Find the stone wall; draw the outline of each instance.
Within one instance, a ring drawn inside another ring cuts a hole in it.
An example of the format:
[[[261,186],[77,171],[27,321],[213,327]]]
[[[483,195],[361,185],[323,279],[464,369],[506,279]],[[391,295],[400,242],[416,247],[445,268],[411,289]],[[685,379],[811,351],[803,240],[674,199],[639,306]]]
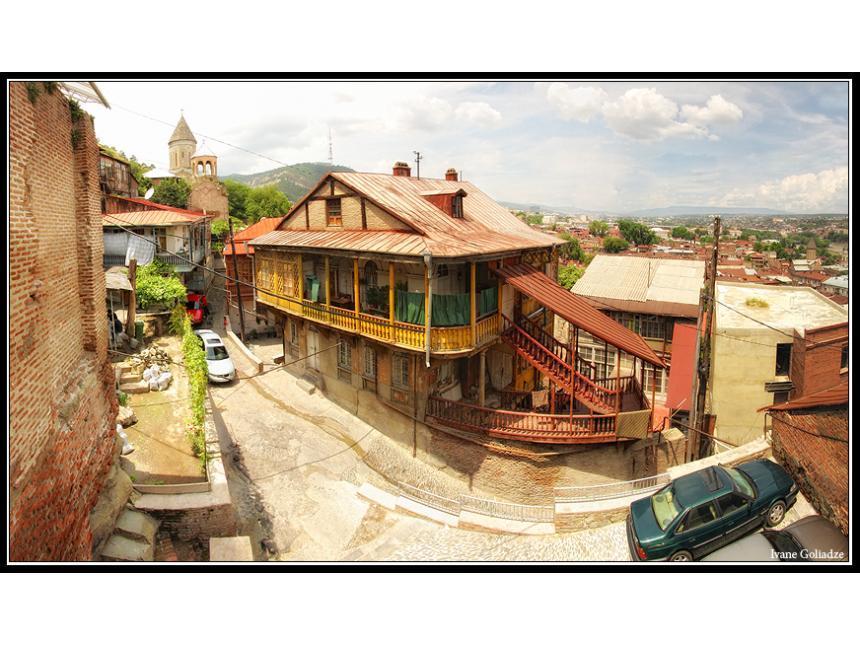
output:
[[[107,358],[107,335],[99,179],[99,152],[91,116],[81,111],[72,111],[66,97],[52,84],[12,82],[9,87],[10,181],[9,239],[10,367],[10,560],[91,560],[93,547],[89,519],[113,461],[114,421],[117,410],[113,373]]]

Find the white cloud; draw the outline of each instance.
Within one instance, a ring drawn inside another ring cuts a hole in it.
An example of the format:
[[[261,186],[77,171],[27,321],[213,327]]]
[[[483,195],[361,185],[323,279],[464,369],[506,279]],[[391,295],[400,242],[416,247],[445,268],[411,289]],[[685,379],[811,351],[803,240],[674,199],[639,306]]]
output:
[[[578,87],[572,88],[566,83],[557,82],[549,84],[546,88],[546,96],[550,104],[554,106],[563,118],[586,122],[601,112],[603,105],[608,100],[608,95],[602,88],[590,87]]]
[[[673,136],[706,136],[708,132],[704,128],[677,120],[679,111],[677,104],[661,94],[654,88],[635,88],[627,91],[615,101],[605,104],[603,110],[605,120],[608,126],[619,133],[635,139],[655,140]]]
[[[494,126],[499,124],[502,120],[502,116],[500,112],[485,102],[464,102],[459,104],[455,110],[455,115],[457,119],[464,121],[472,125],[483,126]]]
[[[778,209],[794,212],[846,212],[848,201],[848,170],[846,165],[818,172],[790,175],[778,180],[769,181],[748,189],[736,188],[725,195],[719,204],[725,206],[751,206]]]
[[[545,92],[547,100],[557,111],[562,118],[586,123],[601,113],[607,126],[617,133],[634,139],[645,140],[657,140],[677,136],[703,137],[713,141],[719,138],[708,130],[708,125],[733,123],[741,119],[744,113],[738,106],[726,100],[720,95],[712,95],[704,106],[685,104],[680,110],[676,103],[662,94],[655,88],[631,88],[611,102],[606,91],[599,87],[585,86],[571,87],[566,83],[556,82],[549,84],[535,84],[536,89]]]
[[[737,122],[741,120],[743,116],[743,112],[740,107],[724,99],[721,95],[717,94],[710,97],[704,107],[686,104],[681,109],[681,115],[687,122],[702,126],[714,124],[728,124]]]

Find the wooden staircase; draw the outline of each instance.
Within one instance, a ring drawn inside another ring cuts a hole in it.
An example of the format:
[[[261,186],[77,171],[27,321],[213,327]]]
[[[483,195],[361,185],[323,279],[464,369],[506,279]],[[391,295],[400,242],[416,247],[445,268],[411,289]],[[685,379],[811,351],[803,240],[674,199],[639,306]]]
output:
[[[529,327],[530,331],[504,317],[506,327],[501,336],[502,340],[509,344],[521,357],[550,380],[556,387],[574,398],[591,411],[598,414],[611,414],[615,412],[615,392],[596,384],[584,375],[572,368],[569,359],[569,350],[563,345],[533,323],[524,320],[523,324]]]

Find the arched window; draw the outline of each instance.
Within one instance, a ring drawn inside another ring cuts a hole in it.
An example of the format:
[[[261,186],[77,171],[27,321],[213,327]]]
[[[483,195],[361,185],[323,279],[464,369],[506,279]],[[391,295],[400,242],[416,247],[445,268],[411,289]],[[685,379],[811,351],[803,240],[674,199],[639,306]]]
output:
[[[199,161],[196,165],[196,169],[195,174],[199,176],[204,174],[204,170],[203,163]]]
[[[205,164],[205,173],[208,177],[212,175],[212,167],[211,162],[207,161]]]

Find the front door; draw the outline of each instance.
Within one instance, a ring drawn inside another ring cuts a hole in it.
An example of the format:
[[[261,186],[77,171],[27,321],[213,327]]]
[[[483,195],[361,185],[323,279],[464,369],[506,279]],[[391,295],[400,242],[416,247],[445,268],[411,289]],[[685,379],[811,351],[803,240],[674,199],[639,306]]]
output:
[[[319,340],[319,331],[311,327],[308,332],[307,336],[308,344],[308,350],[307,367],[312,370],[319,371],[319,355],[318,353],[320,349]]]

